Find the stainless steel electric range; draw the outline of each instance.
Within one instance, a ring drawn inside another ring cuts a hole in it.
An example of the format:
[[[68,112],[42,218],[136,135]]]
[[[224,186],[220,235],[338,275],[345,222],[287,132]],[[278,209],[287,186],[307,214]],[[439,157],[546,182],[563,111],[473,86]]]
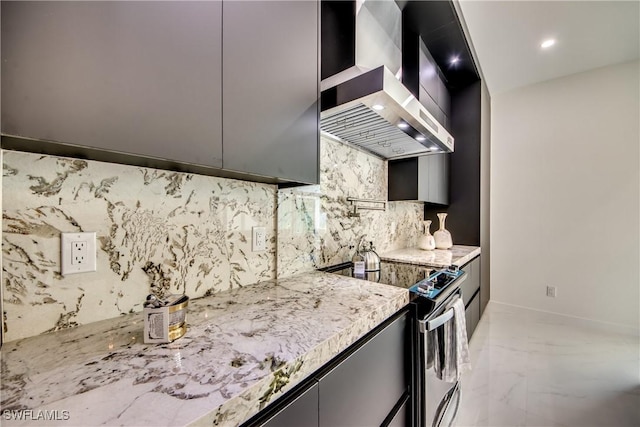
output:
[[[409,289],[410,295],[410,310],[413,316],[410,349],[413,368],[412,382],[413,406],[413,416],[412,425],[422,427],[443,427],[452,425],[458,410],[460,395],[460,388],[457,381],[453,383],[440,380],[429,354],[437,347],[440,352],[447,351],[445,342],[433,342],[443,336],[444,325],[453,320],[453,310],[450,306],[455,299],[463,297],[460,285],[466,278],[466,273],[456,267],[445,269],[439,269],[404,263],[381,261],[379,270],[355,274],[351,261],[319,270]]]

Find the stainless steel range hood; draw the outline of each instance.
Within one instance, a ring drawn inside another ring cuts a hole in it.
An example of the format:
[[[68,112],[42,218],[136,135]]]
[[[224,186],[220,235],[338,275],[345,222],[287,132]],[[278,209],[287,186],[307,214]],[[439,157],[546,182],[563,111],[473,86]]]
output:
[[[409,157],[427,153],[450,152],[454,151],[454,139],[396,77],[386,67],[382,66],[323,91],[321,101],[322,110],[320,126],[321,130],[342,140],[374,153],[386,159]]]
[[[396,75],[401,75],[402,41],[401,33],[402,13],[395,1],[366,1],[358,0],[354,17],[355,31],[350,35],[355,37],[355,49],[352,67],[322,80],[320,129],[343,142],[353,144],[386,159],[400,158],[432,153],[452,152],[454,148],[454,139],[401,82]],[[340,27],[330,27],[334,31],[339,31]]]

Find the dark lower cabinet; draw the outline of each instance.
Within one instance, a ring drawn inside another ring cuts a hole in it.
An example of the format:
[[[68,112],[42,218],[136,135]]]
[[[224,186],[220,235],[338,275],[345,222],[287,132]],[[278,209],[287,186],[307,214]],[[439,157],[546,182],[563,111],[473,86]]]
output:
[[[276,413],[262,425],[265,427],[318,427],[318,405],[319,387],[317,381],[309,388],[284,406],[280,411]]]
[[[406,427],[411,425],[410,423],[411,417],[410,413],[411,407],[410,400],[410,395],[407,393],[400,402],[400,406],[397,411],[391,414],[383,425],[385,427]]]
[[[408,309],[397,314],[334,359],[295,388],[248,421],[242,426],[295,427],[317,426],[330,427],[392,426],[397,427],[410,426],[412,418],[411,381],[411,363],[409,339],[410,335],[410,317]]]
[[[405,369],[405,333],[408,320],[403,316],[392,323],[335,368],[319,379],[320,388],[319,423],[320,427],[380,426],[393,410],[396,404],[406,391],[408,385]]]
[[[465,312],[466,327],[467,333],[468,338],[471,338],[479,322],[480,316],[480,292],[478,291],[474,296],[466,307]]]
[[[480,255],[462,267],[462,270],[467,273],[467,278],[461,285],[463,296],[463,301],[465,305],[465,312],[467,332],[468,339],[471,337],[479,321],[481,313],[480,306],[480,280],[481,282]]]

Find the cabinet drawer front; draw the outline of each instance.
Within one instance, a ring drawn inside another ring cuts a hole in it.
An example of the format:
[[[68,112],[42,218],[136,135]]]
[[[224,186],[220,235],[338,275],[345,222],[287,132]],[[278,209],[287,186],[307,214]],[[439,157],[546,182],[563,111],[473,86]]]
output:
[[[461,268],[468,275],[466,280],[462,283],[460,287],[463,293],[463,301],[466,307],[480,286],[480,257],[477,257]]]
[[[467,335],[470,340],[479,322],[480,316],[480,296],[478,292],[470,302],[468,306],[465,311],[465,315]]]
[[[265,427],[318,427],[318,385],[317,383],[302,394],[285,407],[261,426]]]
[[[405,368],[405,355],[406,335],[408,324],[406,315],[391,324],[326,375],[320,379],[320,426],[330,427],[341,426],[379,426],[391,412],[407,388],[407,374]]]

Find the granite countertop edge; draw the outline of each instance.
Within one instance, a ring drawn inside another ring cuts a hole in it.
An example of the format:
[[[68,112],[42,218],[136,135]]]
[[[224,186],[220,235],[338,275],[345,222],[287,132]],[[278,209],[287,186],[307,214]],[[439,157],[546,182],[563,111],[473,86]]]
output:
[[[373,312],[369,313],[367,317],[353,323],[350,327],[350,331],[345,331],[334,335],[305,354],[286,364],[279,370],[290,376],[287,384],[278,393],[274,393],[272,398],[267,405],[261,405],[255,400],[244,394],[234,397],[214,411],[189,424],[190,427],[201,427],[214,425],[224,427],[228,427],[240,425],[280,398],[346,349],[376,327],[408,304],[408,293],[407,299],[401,298],[390,302],[385,307],[381,307]],[[276,372],[263,380],[259,388],[259,394],[263,396],[268,393],[270,386],[276,378]],[[243,420],[237,424],[238,419]]]
[[[450,249],[446,250],[440,249],[436,249],[429,251],[422,250],[416,247],[399,249],[383,253],[379,255],[381,260],[397,262],[437,268],[445,268],[453,265],[461,267],[473,259],[481,254],[481,248],[476,246],[455,245]]]
[[[51,420],[50,425],[149,425],[238,426],[275,401],[348,347],[408,304],[409,290],[328,273],[311,272],[283,279],[264,282],[191,301],[188,316],[189,329],[186,335],[172,343],[163,345],[144,344],[140,341],[142,324],[139,314],[128,315],[67,330],[6,343],[2,347],[2,384],[0,396],[3,408],[13,410],[68,411],[71,420]],[[28,421],[4,420],[3,425],[31,425]],[[57,357],[50,356],[55,350]]]

